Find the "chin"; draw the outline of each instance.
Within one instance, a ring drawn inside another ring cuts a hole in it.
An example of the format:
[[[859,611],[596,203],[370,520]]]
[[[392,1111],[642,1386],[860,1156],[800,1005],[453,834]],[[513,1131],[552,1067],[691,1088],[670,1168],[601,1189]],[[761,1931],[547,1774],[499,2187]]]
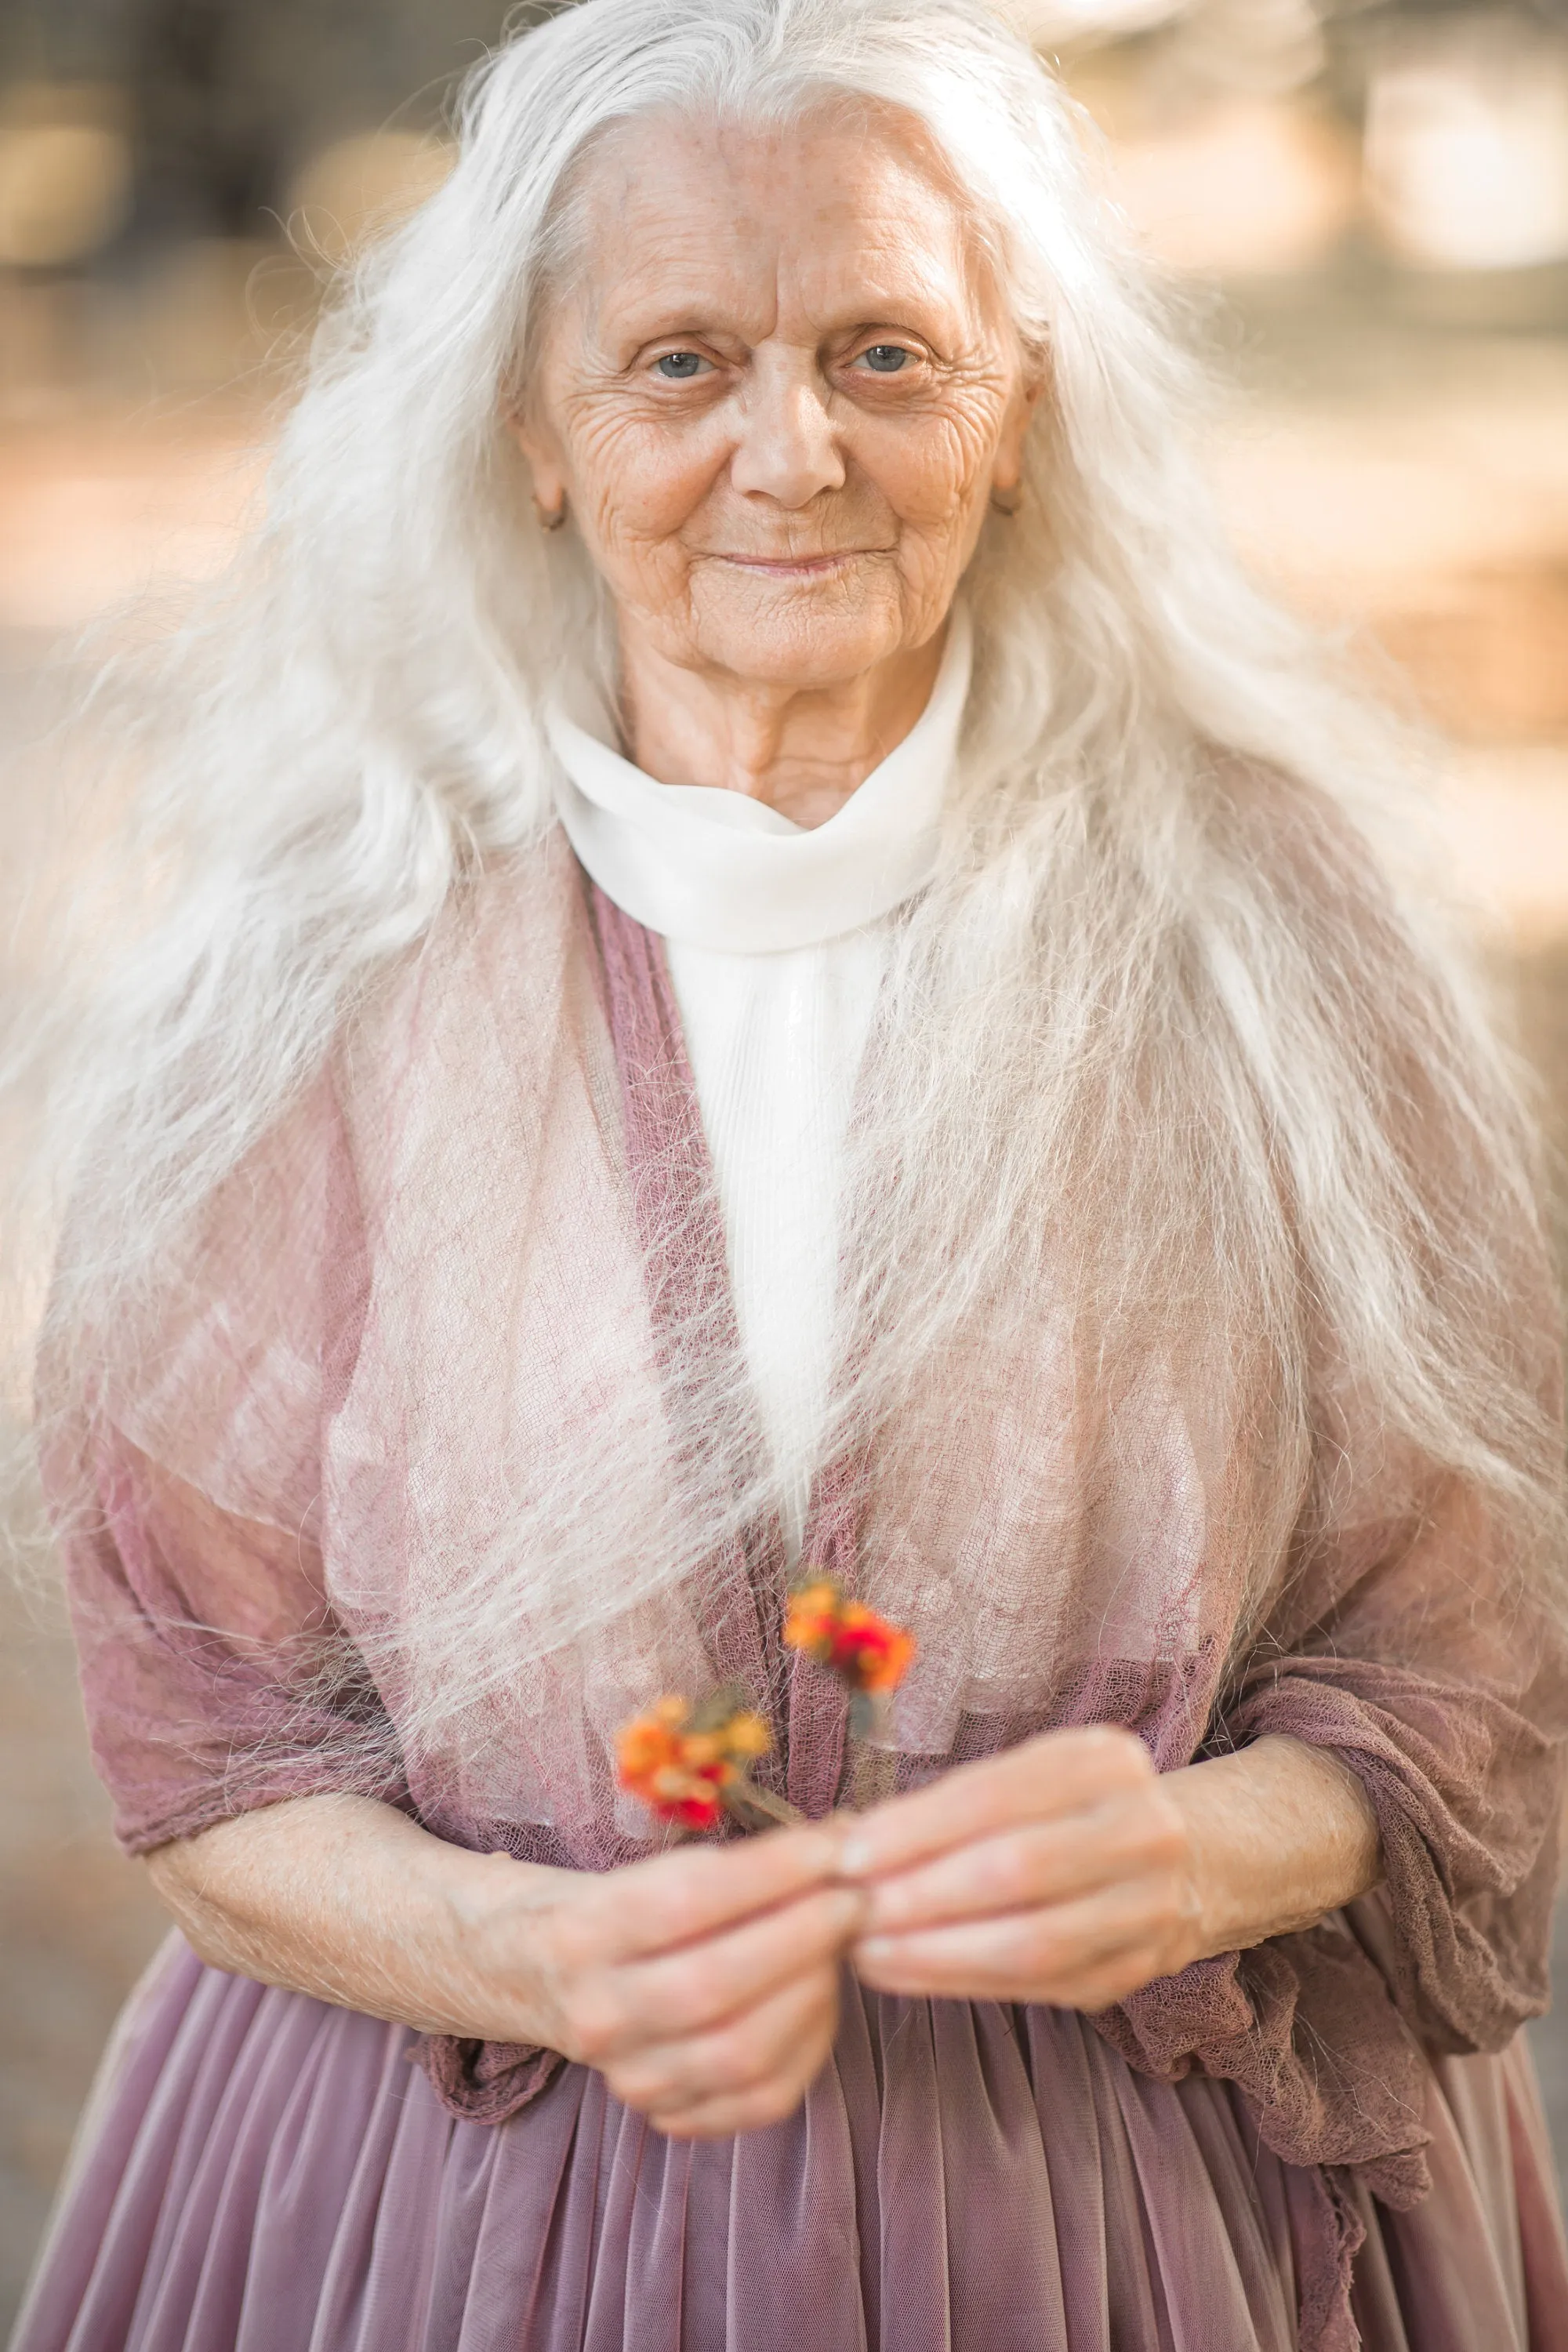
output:
[[[735,568],[694,602],[694,635],[704,657],[737,677],[806,690],[837,685],[862,675],[903,649],[907,635],[900,601],[888,583],[869,589],[839,575],[801,580],[772,580]]]

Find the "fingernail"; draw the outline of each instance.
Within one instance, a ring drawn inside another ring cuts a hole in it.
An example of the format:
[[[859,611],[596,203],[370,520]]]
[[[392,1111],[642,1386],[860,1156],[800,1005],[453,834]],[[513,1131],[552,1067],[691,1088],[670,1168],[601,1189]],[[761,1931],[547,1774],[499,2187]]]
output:
[[[873,1962],[889,1958],[894,1951],[896,1939],[886,1936],[869,1936],[860,1939],[856,1948],[858,1957]]]
[[[869,1872],[875,1857],[870,1844],[865,1839],[852,1837],[841,1847],[839,1854],[839,1868],[845,1875],[857,1875]]]

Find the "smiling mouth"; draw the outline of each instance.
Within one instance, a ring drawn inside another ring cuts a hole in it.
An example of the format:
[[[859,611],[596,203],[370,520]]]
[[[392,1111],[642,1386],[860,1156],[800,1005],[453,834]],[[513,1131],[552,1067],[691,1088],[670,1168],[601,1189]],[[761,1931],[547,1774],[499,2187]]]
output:
[[[719,559],[735,566],[778,579],[806,579],[826,576],[866,556],[881,552],[874,549],[856,549],[813,556],[789,556],[772,558],[732,552],[722,552]]]

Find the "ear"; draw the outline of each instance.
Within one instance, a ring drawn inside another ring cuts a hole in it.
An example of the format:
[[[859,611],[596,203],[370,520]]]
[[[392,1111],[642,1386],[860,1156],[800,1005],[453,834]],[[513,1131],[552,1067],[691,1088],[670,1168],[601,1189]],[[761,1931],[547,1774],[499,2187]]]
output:
[[[1011,395],[999,436],[992,478],[992,488],[1006,493],[1018,488],[1021,479],[1024,448],[1035,409],[1043,391],[1045,381],[1043,371],[1033,369],[1022,374]]]
[[[510,409],[503,414],[504,427],[518,446],[530,470],[534,500],[542,513],[556,513],[563,508],[567,493],[566,469],[563,456],[552,430]]]

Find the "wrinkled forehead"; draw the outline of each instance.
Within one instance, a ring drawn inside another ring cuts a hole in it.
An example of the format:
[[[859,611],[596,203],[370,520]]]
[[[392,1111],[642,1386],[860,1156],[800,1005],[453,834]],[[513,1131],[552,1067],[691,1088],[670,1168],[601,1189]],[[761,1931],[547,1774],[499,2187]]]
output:
[[[751,340],[771,332],[781,310],[820,327],[882,322],[919,310],[952,333],[973,332],[999,311],[991,245],[926,126],[900,109],[836,95],[819,97],[788,114],[719,120],[710,114],[664,110],[609,124],[574,161],[559,194],[546,301],[552,310],[566,302],[596,334],[655,333],[687,310],[693,325],[708,311]]]

